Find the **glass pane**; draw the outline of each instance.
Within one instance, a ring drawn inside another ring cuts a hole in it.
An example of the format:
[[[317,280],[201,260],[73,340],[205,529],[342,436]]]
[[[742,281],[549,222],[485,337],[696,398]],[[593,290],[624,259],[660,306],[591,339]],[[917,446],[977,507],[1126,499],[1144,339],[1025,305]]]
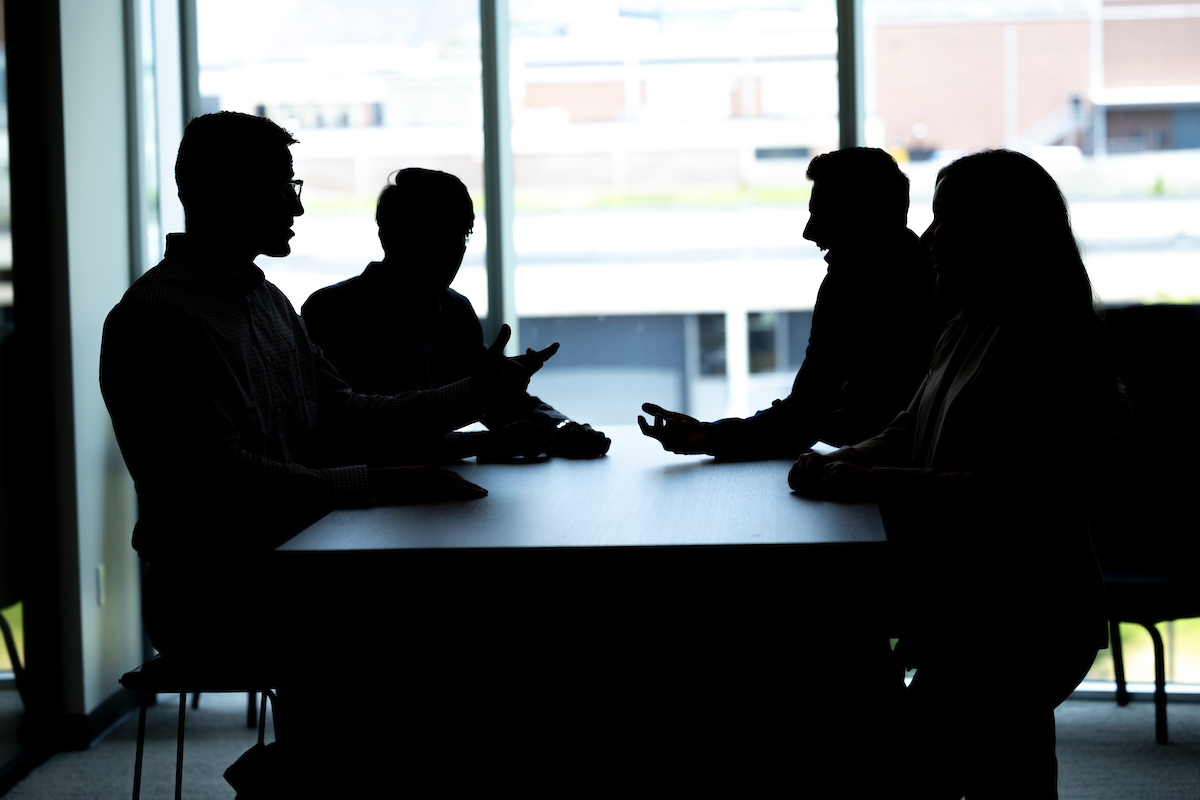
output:
[[[140,269],[144,271],[161,261],[164,241],[159,211],[160,177],[159,173],[158,132],[154,4],[153,0],[140,0],[138,17],[140,50],[137,55],[140,81],[141,145],[142,208],[144,252]]]
[[[937,169],[963,152],[1003,146],[1029,153],[1055,177],[1070,203],[1073,221],[1098,296],[1108,306],[1158,302],[1200,302],[1200,50],[1200,11],[1195,4],[1148,4],[1117,1],[1034,3],[1017,0],[964,0],[952,4],[889,0],[864,0],[868,144],[889,148],[913,180],[910,226],[920,233],[931,221],[931,200]],[[1159,626],[1168,645],[1168,681],[1200,683],[1200,627],[1192,620]],[[1123,625],[1127,679],[1139,682],[1153,681],[1151,639],[1139,626]],[[1102,650],[1089,678],[1113,680],[1111,655]]]
[[[481,66],[477,0],[423,0],[399,3],[388,0],[327,0],[248,2],[241,0],[197,0],[202,111],[231,110],[267,116],[293,133],[300,143],[292,147],[296,177],[304,180],[305,215],[296,221],[292,255],[285,260],[260,257],[258,264],[298,309],[314,290],[359,274],[368,263],[382,258],[374,217],[376,198],[392,172],[410,165],[442,170],[462,178],[474,197],[478,221],[455,287],[472,301],[480,315],[487,312],[483,213]]]
[[[778,336],[780,325],[786,321],[787,314],[765,313],[751,313],[748,320],[750,373],[772,372],[776,370],[780,346],[786,339],[786,331],[782,336]],[[786,363],[785,357],[782,363]]]
[[[937,168],[964,151],[1001,146],[1022,150],[1040,161],[1057,180],[1070,202],[1073,219],[1098,296],[1108,305],[1151,302],[1195,302],[1200,296],[1200,135],[1200,15],[1195,5],[1135,5],[1123,1],[1047,3],[993,0],[971,0],[950,4],[879,0],[864,0],[869,144],[888,148],[903,164],[914,182],[910,225],[920,233],[931,219],[930,200]]]
[[[561,340],[562,349],[535,378],[532,390],[573,418],[600,425],[632,423],[644,400],[709,419],[752,411],[759,393],[769,400],[787,393],[793,372],[778,380],[775,370],[793,370],[778,358],[773,332],[768,360],[759,359],[749,319],[781,320],[783,312],[810,310],[825,267],[817,247],[803,240],[808,188],[804,173],[811,156],[838,147],[837,20],[834,0],[621,0],[613,2],[510,0],[517,305],[522,348]],[[641,338],[651,328],[671,339],[650,344]]]

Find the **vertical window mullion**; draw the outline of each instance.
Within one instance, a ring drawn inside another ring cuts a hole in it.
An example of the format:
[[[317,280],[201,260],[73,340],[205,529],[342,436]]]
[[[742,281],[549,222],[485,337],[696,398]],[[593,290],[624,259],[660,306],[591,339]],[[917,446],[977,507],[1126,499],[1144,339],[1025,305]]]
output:
[[[512,239],[513,203],[513,182],[511,136],[511,110],[509,86],[509,16],[507,0],[481,0],[480,9],[482,48],[482,85],[484,120],[484,165],[487,238],[486,263],[488,294],[488,308],[485,337],[490,344],[504,322],[510,325],[513,334],[507,349],[510,355],[520,352],[514,288],[515,257]]]
[[[180,55],[182,75],[183,123],[184,127],[194,117],[200,114],[199,60],[196,0],[179,0],[179,30],[181,50]]]
[[[865,142],[864,85],[862,0],[837,0],[838,20],[838,81],[839,103],[839,148],[862,146]]]

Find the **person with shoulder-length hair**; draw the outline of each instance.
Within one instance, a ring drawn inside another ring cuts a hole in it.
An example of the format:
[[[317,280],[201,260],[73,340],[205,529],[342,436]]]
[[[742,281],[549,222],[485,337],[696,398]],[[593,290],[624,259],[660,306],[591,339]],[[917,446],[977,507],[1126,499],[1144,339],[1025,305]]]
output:
[[[933,249],[939,288],[957,307],[942,336],[926,378],[907,409],[877,437],[826,455],[802,454],[788,476],[792,488],[808,497],[879,501],[900,576],[903,629],[897,651],[916,672],[907,693],[901,796],[960,798],[1056,798],[1053,709],[1081,682],[1107,638],[1100,605],[1102,584],[1087,530],[1089,473],[1116,425],[1122,392],[1107,357],[1092,288],[1071,228],[1067,204],[1052,177],[1035,161],[1014,151],[994,150],[964,156],[938,172],[933,222],[922,237]]]

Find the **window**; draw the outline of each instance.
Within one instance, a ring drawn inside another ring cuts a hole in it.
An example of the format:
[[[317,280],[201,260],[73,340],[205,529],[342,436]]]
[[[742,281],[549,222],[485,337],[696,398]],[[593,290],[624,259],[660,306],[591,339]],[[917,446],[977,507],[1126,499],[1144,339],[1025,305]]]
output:
[[[969,0],[951,5],[900,0],[864,0],[867,128],[868,144],[887,148],[900,160],[914,183],[909,225],[920,232],[931,218],[930,203],[936,171],[959,154],[987,147],[1011,147],[1031,154],[1055,177],[1070,203],[1073,220],[1098,297],[1107,305],[1153,302],[1196,302],[1200,294],[1200,111],[1200,13],[1195,6],[1116,2],[1032,3],[1013,0]]]
[[[482,126],[479,8],[476,0],[426,0],[398,3],[387,0],[314,0],[306,3],[197,0],[201,111],[230,110],[267,116],[293,133],[300,143],[292,148],[296,176],[303,178],[305,215],[297,221],[292,255],[285,260],[259,258],[259,265],[298,309],[312,291],[359,274],[369,262],[383,258],[374,221],[375,200],[393,171],[414,165],[456,174],[467,185],[476,205],[477,224],[455,287],[469,298],[482,315],[488,310],[484,264],[486,233],[483,217]]]
[[[813,156],[839,147],[838,3],[833,0],[509,0],[509,69],[515,301],[521,347],[563,344],[530,388],[572,417],[599,425],[632,422],[644,400],[708,419],[750,413],[785,395],[804,356],[813,300],[826,268],[815,245],[802,239],[808,191],[805,169]],[[1066,193],[1097,294],[1107,305],[1200,300],[1200,54],[1200,13],[1195,4],[1117,0],[955,0],[862,0],[863,144],[889,149],[913,181],[910,227],[920,233],[928,224],[936,170],[963,152],[1002,145],[1027,152],[1046,166]],[[487,316],[486,227],[484,223],[482,56],[479,7],[473,0],[311,0],[307,3],[198,0],[201,109],[232,109],[269,116],[297,135],[296,170],[306,180],[304,216],[287,263],[262,260],[269,277],[299,306],[313,290],[351,276],[380,256],[373,216],[375,198],[390,172],[409,165],[458,174],[476,199],[477,224],[455,287]],[[1199,632],[1177,622],[1167,631],[1173,681],[1200,681]],[[1134,636],[1128,645],[1131,676],[1144,674]]]
[[[810,309],[825,266],[816,247],[800,237],[807,218],[806,166],[811,155],[838,147],[837,15],[835,3],[751,0],[698,3],[682,0],[541,3],[511,1],[511,52],[517,309],[521,319],[522,346],[547,345],[546,330],[561,338],[563,348],[534,381],[556,383],[543,397],[566,413],[596,424],[631,423],[644,400],[710,419],[753,411],[786,393],[791,381],[774,375],[791,367],[775,332],[788,312]],[[652,340],[630,348],[652,319],[679,341],[681,358],[651,361],[642,357]],[[545,324],[563,318],[580,321],[574,326]],[[609,399],[602,408],[594,400],[601,392]]]

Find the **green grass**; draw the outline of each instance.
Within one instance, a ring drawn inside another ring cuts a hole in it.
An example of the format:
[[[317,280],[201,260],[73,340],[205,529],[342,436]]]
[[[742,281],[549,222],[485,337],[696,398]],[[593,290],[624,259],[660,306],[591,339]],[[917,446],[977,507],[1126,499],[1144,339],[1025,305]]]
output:
[[[748,188],[744,189],[671,193],[589,193],[581,195],[525,194],[518,192],[513,201],[516,212],[530,212],[652,208],[692,208],[770,205],[803,205],[808,202],[811,186],[793,189]],[[305,196],[304,204],[307,211],[319,213],[358,213],[374,215],[377,198],[345,196],[325,198]],[[481,193],[471,194],[477,219],[481,219],[486,211],[486,199]]]
[[[377,198],[372,196],[368,198],[345,196],[326,199],[310,198],[306,194],[301,200],[307,212],[324,213],[328,212],[335,213],[360,212],[368,213],[373,219]]]
[[[1174,304],[1191,305],[1200,303],[1200,296],[1195,296],[1171,295],[1164,292],[1160,291],[1152,298],[1151,302],[1161,304]]]
[[[800,204],[807,202],[810,192],[808,186],[795,189],[747,189],[676,194],[607,194],[597,196],[589,206],[595,208],[680,207],[748,205]]]

